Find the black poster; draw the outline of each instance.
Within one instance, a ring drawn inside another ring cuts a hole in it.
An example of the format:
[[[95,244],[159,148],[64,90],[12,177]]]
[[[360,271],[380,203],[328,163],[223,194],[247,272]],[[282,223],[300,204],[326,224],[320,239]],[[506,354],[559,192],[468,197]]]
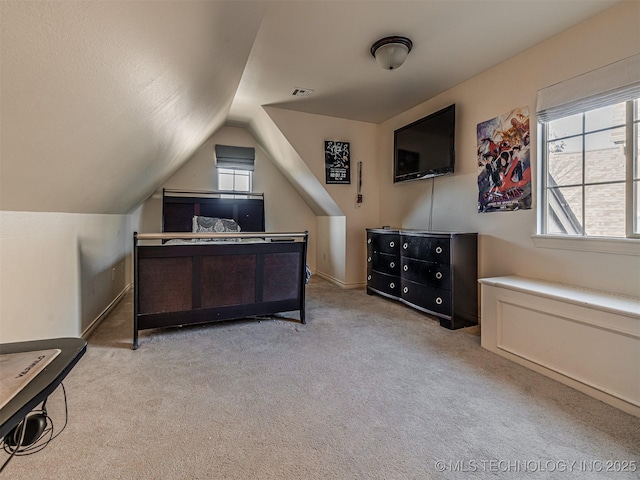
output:
[[[350,184],[350,146],[348,142],[325,141],[325,158],[326,184]]]

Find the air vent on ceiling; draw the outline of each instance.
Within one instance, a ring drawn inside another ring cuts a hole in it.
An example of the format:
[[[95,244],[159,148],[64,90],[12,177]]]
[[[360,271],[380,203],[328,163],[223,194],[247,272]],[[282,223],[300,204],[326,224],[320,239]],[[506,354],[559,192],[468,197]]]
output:
[[[307,97],[311,95],[314,91],[315,90],[295,87],[291,92],[291,95],[301,97]]]

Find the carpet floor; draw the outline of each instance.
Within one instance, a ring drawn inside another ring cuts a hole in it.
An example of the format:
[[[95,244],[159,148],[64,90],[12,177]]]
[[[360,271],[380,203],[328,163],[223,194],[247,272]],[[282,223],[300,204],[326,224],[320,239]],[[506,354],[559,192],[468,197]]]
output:
[[[132,295],[130,291],[89,338],[87,352],[65,381],[69,419],[66,429],[42,451],[31,456],[15,457],[2,474],[3,479],[374,479],[521,478],[640,478],[640,419],[482,349],[477,327],[452,331],[440,327],[438,321],[396,302],[366,294],[363,289],[345,290],[314,276],[307,290],[307,325],[297,322],[297,311],[274,319],[249,319],[198,326],[141,331],[139,350],[132,351]],[[51,395],[47,407],[58,431],[64,422],[64,400],[60,388]]]

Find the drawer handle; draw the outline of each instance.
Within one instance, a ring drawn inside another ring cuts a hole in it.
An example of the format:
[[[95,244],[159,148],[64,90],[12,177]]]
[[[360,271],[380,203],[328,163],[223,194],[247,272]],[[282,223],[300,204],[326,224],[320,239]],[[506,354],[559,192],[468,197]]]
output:
[[[371,239],[369,238],[367,241],[368,245],[369,244],[371,243]]]
[[[390,247],[394,247],[395,246],[395,242],[391,241],[389,245]]]
[[[404,294],[408,293],[408,287],[405,286],[403,290],[403,293],[406,293]]]
[[[435,300],[435,302],[437,305],[441,305],[442,303],[443,302],[441,297],[437,297]]]
[[[435,250],[438,254],[442,253],[442,247],[438,246],[438,248],[437,246]]]
[[[389,286],[390,286],[391,289],[394,289],[395,287],[395,283],[391,282]]]
[[[442,274],[441,272],[437,272],[435,276],[437,280],[438,279],[441,279],[443,275]]]
[[[405,272],[408,271],[408,265],[404,265],[403,269]]]
[[[367,280],[371,280],[372,276],[370,275],[368,275]]]
[[[366,261],[371,262],[371,257],[368,257],[368,260]]]
[[[403,249],[405,249],[405,251],[408,247],[408,243],[405,242],[403,245]]]
[[[391,268],[394,268],[395,266],[395,262],[391,262],[390,265]]]

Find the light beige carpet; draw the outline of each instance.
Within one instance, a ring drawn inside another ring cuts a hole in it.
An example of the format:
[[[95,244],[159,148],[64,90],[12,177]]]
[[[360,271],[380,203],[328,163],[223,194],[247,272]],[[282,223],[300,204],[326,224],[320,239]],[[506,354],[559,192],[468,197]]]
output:
[[[638,478],[638,472],[604,472],[607,466],[621,471],[623,462],[640,462],[640,420],[482,349],[476,329],[451,331],[440,327],[437,321],[398,303],[357,290],[343,290],[314,276],[307,290],[307,325],[291,320],[251,320],[141,332],[139,351],[131,351],[132,318],[131,293],[90,337],[88,351],[65,381],[69,406],[69,423],[65,431],[40,454],[13,459],[2,475],[2,479],[396,479],[465,478]],[[49,398],[49,412],[58,428],[63,422],[62,396],[59,389]]]

